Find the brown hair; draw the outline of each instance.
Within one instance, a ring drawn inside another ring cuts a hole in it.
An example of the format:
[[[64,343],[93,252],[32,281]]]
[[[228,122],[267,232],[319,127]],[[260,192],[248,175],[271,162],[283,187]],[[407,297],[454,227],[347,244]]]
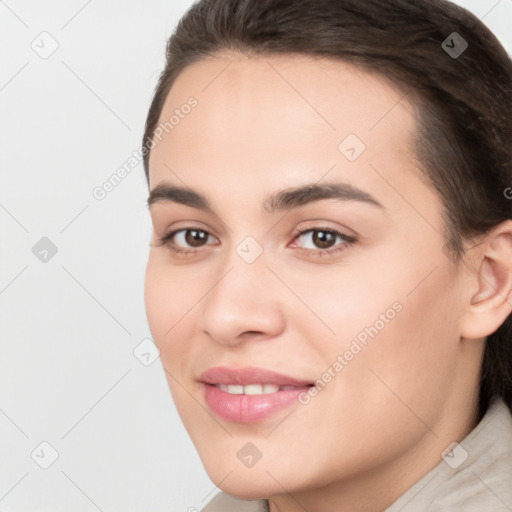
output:
[[[186,66],[225,50],[251,54],[299,53],[344,60],[386,77],[400,90],[409,94],[418,110],[416,152],[427,182],[439,192],[444,208],[446,255],[459,262],[464,253],[463,240],[481,235],[504,220],[512,219],[512,201],[505,192],[512,183],[512,61],[495,36],[479,19],[463,8],[443,0],[201,0],[192,5],[180,20],[167,45],[166,66],[159,79],[147,119],[143,141],[145,174],[149,185],[149,148],[167,95],[175,79]],[[502,396],[512,413],[512,314],[487,338],[480,379],[479,411],[481,419],[494,396]],[[459,55],[450,54],[449,49],[466,41],[469,46]]]

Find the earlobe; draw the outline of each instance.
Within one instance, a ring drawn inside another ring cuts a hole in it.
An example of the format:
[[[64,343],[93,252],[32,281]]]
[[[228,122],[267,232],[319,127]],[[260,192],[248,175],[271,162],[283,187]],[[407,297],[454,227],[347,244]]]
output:
[[[512,309],[512,221],[508,220],[491,230],[479,246],[478,258],[469,264],[473,271],[473,275],[478,287],[476,292],[471,295],[461,330],[461,336],[469,339],[485,337],[495,332],[511,313]]]

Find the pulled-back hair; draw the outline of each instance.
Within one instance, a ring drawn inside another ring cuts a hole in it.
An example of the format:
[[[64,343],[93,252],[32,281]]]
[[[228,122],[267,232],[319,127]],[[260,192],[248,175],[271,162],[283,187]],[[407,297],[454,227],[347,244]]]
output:
[[[190,64],[226,51],[234,51],[250,55],[305,54],[343,60],[385,77],[400,91],[407,95],[416,109],[417,131],[415,149],[424,180],[438,192],[442,201],[447,256],[458,262],[465,253],[463,242],[488,232],[491,228],[512,217],[512,91],[512,61],[493,33],[475,15],[446,0],[200,0],[192,5],[180,20],[167,45],[166,66],[159,79],[147,118],[143,141],[145,174],[149,185],[149,143],[152,139],[167,95],[177,76]],[[494,397],[501,395],[512,413],[512,314],[487,338],[480,377],[479,412],[481,418]],[[461,55],[450,54],[442,44],[446,40],[449,49],[462,42],[455,32],[469,45]]]

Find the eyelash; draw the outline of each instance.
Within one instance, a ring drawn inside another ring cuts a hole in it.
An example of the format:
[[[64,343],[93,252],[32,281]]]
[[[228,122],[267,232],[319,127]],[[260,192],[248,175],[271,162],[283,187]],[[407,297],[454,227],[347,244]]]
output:
[[[328,228],[311,228],[303,230],[299,230],[294,233],[294,240],[307,233],[312,232],[326,232],[341,238],[345,242],[328,249],[301,249],[306,255],[321,256],[331,255],[338,252],[346,249],[353,245],[357,240],[356,238],[343,234],[336,230]],[[177,254],[186,255],[198,252],[201,249],[191,250],[180,249],[171,241],[176,234],[182,231],[199,231],[210,234],[210,233],[205,230],[193,227],[189,227],[171,231],[158,238],[158,245],[160,246],[167,245],[171,251]]]

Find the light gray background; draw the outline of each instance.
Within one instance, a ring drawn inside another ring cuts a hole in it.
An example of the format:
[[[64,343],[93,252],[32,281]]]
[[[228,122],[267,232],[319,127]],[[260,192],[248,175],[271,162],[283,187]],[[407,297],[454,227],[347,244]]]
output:
[[[139,149],[148,104],[164,61],[165,40],[192,1],[51,0],[47,2],[0,0],[0,77],[1,163],[0,212],[1,234],[0,310],[2,323],[0,361],[0,511],[153,511],[199,511],[218,489],[210,481],[174,407],[159,359],[147,367],[132,353],[143,340],[151,337],[145,315],[142,285],[152,225],[145,204],[147,189],[141,163],[101,202],[91,195],[94,187],[100,186]],[[456,2],[471,10],[489,26],[512,54],[512,0],[470,0]],[[42,263],[31,250],[42,237],[49,237],[59,252]],[[54,449],[59,457],[46,469],[40,467],[51,463]],[[58,44],[58,48],[47,59],[45,54]]]

